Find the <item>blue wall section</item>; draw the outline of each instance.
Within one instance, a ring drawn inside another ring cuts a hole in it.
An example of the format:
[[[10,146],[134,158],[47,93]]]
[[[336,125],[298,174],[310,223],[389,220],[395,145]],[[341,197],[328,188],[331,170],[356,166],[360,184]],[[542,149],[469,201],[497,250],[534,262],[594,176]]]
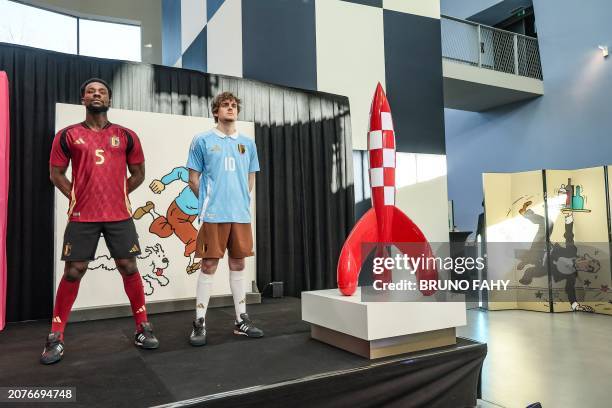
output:
[[[447,15],[459,18],[465,19],[503,1],[504,0],[440,0],[441,14]]]
[[[183,55],[182,64],[183,68],[198,70],[203,72],[207,72],[207,27],[205,27],[198,35],[187,49]]]
[[[181,2],[177,0],[162,0],[162,64],[173,66],[181,56]]]
[[[207,0],[206,7],[207,5],[207,21],[210,21],[214,15],[222,5],[223,4],[225,0]]]
[[[581,168],[612,163],[612,129],[610,124],[612,93],[612,56],[605,61],[597,45],[601,43],[612,45],[612,25],[609,21],[612,10],[612,3],[607,0],[590,0],[588,4],[567,0],[533,0],[543,68],[545,95],[529,102],[509,106],[483,113],[473,113],[450,110],[445,110],[449,198],[454,200],[456,224],[463,230],[474,230],[478,214],[481,210],[483,172],[512,172],[544,168],[555,169]]]
[[[316,69],[316,47],[315,4],[314,0],[289,1],[285,0],[268,0],[264,1],[242,0],[243,34],[243,77],[288,86],[313,90],[317,90]]]
[[[372,6],[382,8],[383,6],[383,0],[342,0],[344,1],[358,4]]]
[[[392,11],[384,10],[384,39],[387,95],[392,109],[396,134],[397,150],[407,152],[445,154],[444,117],[441,107],[444,106],[443,94],[440,20]]]

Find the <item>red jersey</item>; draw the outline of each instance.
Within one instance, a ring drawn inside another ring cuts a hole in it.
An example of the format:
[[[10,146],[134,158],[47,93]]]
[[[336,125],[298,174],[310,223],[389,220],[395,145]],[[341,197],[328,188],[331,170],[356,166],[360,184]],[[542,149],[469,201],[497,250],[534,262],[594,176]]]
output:
[[[68,214],[70,221],[83,222],[108,222],[125,220],[131,218],[131,208],[127,192],[127,164],[140,164],[144,162],[144,155],[138,136],[131,130],[109,122],[103,129],[95,132],[83,122],[60,130],[55,136],[51,150],[50,165],[58,167],[67,167],[72,160],[72,190]]]

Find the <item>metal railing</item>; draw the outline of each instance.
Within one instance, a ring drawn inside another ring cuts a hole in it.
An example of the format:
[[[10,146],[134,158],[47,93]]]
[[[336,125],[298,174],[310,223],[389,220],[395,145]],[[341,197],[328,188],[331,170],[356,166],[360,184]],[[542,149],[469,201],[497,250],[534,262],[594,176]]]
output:
[[[493,70],[543,80],[538,42],[535,38],[448,16],[441,16],[442,44],[442,54],[443,58],[451,61]]]

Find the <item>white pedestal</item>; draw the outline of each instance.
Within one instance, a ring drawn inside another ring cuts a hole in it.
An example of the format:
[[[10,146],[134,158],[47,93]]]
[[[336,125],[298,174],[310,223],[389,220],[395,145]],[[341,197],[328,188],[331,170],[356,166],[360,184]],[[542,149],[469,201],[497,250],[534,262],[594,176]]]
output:
[[[311,324],[311,334],[313,338],[368,358],[375,358],[455,344],[456,342],[455,328],[466,324],[465,302],[362,302],[359,287],[356,293],[349,297],[341,295],[337,289],[302,292],[302,319]]]

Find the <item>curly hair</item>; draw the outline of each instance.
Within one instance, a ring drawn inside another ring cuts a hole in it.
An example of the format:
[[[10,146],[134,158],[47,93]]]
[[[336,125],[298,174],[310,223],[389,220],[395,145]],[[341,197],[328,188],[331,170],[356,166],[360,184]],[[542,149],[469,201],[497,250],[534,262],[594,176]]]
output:
[[[237,105],[237,110],[239,114],[241,110],[241,100],[232,93],[226,91],[216,95],[212,101],[211,106],[211,110],[214,116],[214,114],[218,113],[218,110],[221,105],[221,103],[227,100],[231,100],[235,101]],[[218,122],[218,117],[215,116],[215,122]]]

